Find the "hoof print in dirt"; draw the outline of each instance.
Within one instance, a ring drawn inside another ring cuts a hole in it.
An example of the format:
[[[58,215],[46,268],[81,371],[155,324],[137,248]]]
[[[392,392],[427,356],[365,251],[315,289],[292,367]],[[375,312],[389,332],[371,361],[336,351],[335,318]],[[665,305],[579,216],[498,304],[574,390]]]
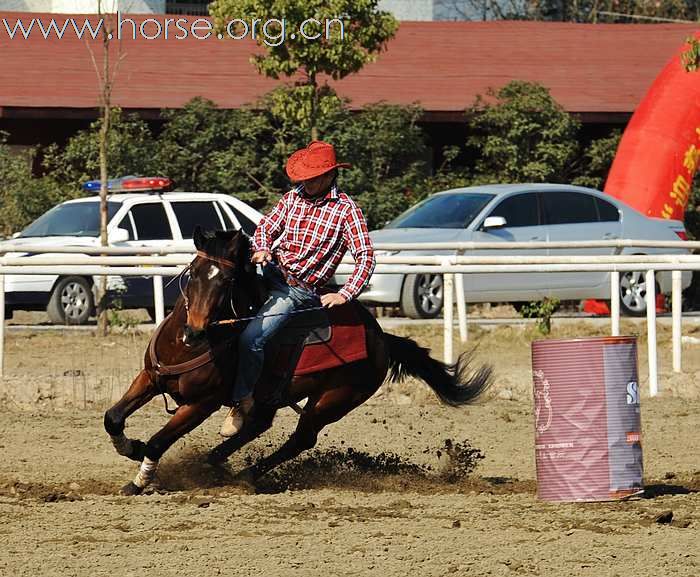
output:
[[[252,493],[256,493],[255,479],[253,474],[249,469],[245,469],[234,476],[232,483],[234,486],[239,488],[247,492]]]
[[[673,519],[673,511],[668,510],[663,512],[655,517],[654,522],[658,524],[670,524]]]
[[[137,486],[132,482],[131,482],[122,487],[120,491],[120,495],[125,496],[133,496],[140,495],[143,491],[143,489]]]

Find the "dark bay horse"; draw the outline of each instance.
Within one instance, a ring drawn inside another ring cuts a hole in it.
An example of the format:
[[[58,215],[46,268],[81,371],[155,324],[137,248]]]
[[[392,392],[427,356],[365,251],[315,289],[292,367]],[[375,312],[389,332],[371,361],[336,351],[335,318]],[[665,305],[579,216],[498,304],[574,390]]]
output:
[[[220,321],[253,315],[265,299],[264,289],[250,261],[250,241],[243,232],[203,232],[198,229],[194,236],[197,255],[189,266],[190,280],[172,312],[157,329],[146,352],[144,366],[122,398],[104,414],[105,428],[119,454],[142,463],[135,479],[122,488],[122,494],[137,495],[153,480],[159,460],[173,443],[195,428],[228,401],[237,361],[236,339],[245,323],[224,323]],[[295,378],[289,384],[286,400],[292,404],[307,399],[294,433],[282,446],[241,473],[241,478],[253,481],[283,462],[293,458],[316,444],[319,432],[327,425],[340,419],[371,397],[388,375],[393,382],[412,375],[426,382],[444,403],[457,407],[474,401],[491,382],[491,368],[483,366],[473,372],[468,368],[469,357],[463,353],[454,365],[446,365],[430,357],[429,352],[410,339],[384,333],[370,313],[358,305],[342,305],[359,307],[366,334],[368,355],[366,359]],[[124,433],[126,418],[159,394],[169,395],[178,405],[168,422],[145,443],[127,438]],[[232,453],[259,436],[271,426],[278,406],[258,402],[252,415],[237,435],[220,443],[209,455],[210,464],[222,464]],[[256,389],[256,398],[266,385],[262,381]]]

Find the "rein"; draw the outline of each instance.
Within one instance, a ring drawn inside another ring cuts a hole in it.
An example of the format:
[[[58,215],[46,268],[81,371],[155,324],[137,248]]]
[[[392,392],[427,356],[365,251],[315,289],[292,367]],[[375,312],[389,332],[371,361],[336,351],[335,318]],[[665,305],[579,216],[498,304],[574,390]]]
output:
[[[239,317],[230,319],[226,319],[210,323],[210,326],[214,326],[234,324],[239,322],[252,320],[260,318],[288,315],[295,315],[310,311],[326,309],[324,306],[314,306],[295,310],[290,312],[255,315],[244,317]]]
[[[226,350],[235,337],[230,338],[207,350],[193,359],[172,365],[164,365],[157,359],[156,348],[158,339],[167,321],[172,318],[172,311],[156,329],[149,343],[148,352],[153,369],[156,374],[156,384],[159,388],[165,400],[166,410],[170,415],[176,412],[169,409],[165,392],[160,386],[160,378],[167,376],[177,376],[200,368],[214,361],[216,357]],[[294,315],[315,310],[323,310],[324,306],[315,306],[296,310],[289,313],[277,313],[259,314],[215,321],[208,323],[210,327],[214,326],[231,325],[260,318],[287,315]],[[230,260],[223,257],[212,256],[197,250],[197,256],[204,258],[225,267],[235,269],[235,264]],[[183,297],[186,311],[188,311],[188,299],[183,289],[181,280],[185,273],[191,266],[191,264],[179,274],[179,287]],[[233,302],[233,295],[230,299],[230,306],[234,315],[238,315]]]

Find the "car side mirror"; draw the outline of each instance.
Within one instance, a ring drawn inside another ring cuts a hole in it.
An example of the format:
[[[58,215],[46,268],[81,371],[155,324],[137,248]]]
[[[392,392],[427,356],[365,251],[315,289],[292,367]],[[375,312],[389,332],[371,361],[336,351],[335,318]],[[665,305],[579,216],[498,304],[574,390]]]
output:
[[[117,228],[112,230],[109,236],[109,243],[119,243],[123,242],[128,241],[130,236],[128,230],[121,228]]]
[[[485,219],[482,228],[486,230],[488,229],[492,229],[505,227],[507,223],[505,218],[501,216],[490,216]]]
[[[18,238],[21,234],[21,232],[16,232],[11,235],[12,240]]]

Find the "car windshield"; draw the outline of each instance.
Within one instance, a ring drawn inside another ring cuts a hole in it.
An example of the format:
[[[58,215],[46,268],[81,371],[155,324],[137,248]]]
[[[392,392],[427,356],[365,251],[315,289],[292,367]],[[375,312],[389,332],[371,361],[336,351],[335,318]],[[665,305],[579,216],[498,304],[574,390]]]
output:
[[[59,236],[77,236],[96,237],[100,233],[99,202],[79,202],[62,204],[55,207],[44,214],[22,231],[19,236],[23,238],[34,237]],[[108,222],[122,205],[113,202],[108,202]]]
[[[452,194],[441,194],[432,196],[411,208],[389,223],[385,228],[464,228],[477,216],[488,202],[494,197],[490,194],[468,193],[456,193]]]

